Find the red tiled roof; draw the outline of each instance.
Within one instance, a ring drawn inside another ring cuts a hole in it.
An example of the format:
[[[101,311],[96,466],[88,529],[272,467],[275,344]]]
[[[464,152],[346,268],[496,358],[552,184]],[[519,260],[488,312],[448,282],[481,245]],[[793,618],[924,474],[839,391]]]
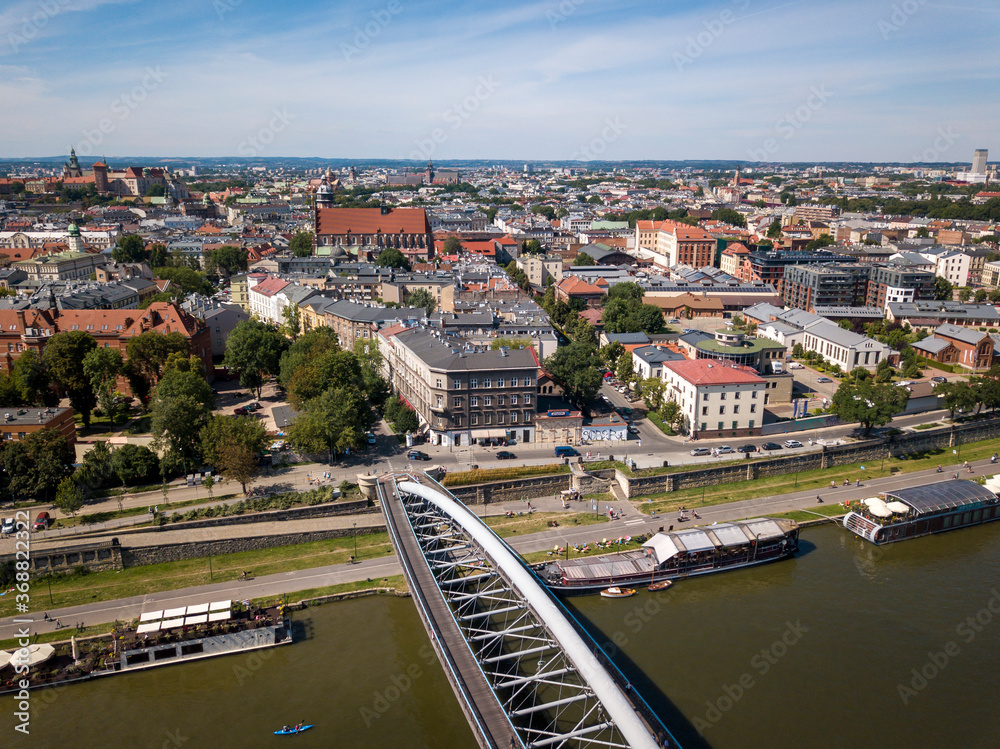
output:
[[[751,368],[708,359],[694,359],[696,360],[664,362],[664,367],[674,372],[690,383],[699,385],[749,384],[766,382]]]
[[[250,291],[270,297],[279,292],[289,284],[288,282],[276,277],[271,277],[253,287]]]
[[[575,276],[568,276],[560,281],[557,285],[565,294],[603,294],[607,293],[607,282],[602,279],[598,279],[597,283],[591,284],[580,278]],[[604,281],[603,285],[600,283]]]
[[[321,235],[368,234],[431,234],[425,210],[421,208],[392,208],[384,215],[381,208],[322,208],[317,211],[317,233]]]

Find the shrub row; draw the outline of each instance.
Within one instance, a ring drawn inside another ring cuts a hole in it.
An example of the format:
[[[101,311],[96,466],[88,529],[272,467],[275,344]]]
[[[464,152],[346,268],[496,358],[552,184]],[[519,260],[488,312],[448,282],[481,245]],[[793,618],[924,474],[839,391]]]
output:
[[[570,472],[569,466],[560,464],[549,464],[538,466],[522,466],[506,468],[482,469],[447,474],[441,482],[444,486],[461,486],[496,481],[500,481]]]

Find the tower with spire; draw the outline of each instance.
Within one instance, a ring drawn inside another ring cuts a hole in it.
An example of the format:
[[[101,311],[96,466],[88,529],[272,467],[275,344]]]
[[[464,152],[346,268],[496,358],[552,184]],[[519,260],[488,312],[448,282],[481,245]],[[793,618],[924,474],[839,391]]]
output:
[[[71,147],[70,152],[70,158],[68,163],[64,163],[63,170],[63,178],[74,177],[82,177],[82,170],[79,164],[78,158],[75,152],[75,148]]]

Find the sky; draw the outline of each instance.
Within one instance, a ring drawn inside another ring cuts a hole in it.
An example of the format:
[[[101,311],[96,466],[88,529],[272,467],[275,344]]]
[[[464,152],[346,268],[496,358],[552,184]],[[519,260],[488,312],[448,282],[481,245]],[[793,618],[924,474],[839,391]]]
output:
[[[677,2],[626,0],[544,0],[537,2],[406,0],[327,2],[240,0],[9,0],[0,7],[0,158],[63,155],[73,146],[86,166],[91,157],[125,155],[427,159],[608,160],[739,159],[749,161],[970,161],[975,148],[1000,149],[995,137],[1000,119],[1000,7],[995,0],[732,0]]]

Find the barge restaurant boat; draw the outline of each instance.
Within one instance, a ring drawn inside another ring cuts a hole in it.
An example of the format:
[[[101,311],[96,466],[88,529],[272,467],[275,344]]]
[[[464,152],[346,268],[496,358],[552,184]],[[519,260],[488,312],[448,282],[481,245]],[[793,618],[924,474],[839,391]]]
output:
[[[781,519],[758,518],[676,531],[657,533],[642,545],[641,549],[600,556],[550,562],[541,568],[541,576],[548,586],[557,593],[579,593],[596,592],[612,586],[685,578],[765,563],[791,556],[797,549],[799,526],[794,521]]]
[[[880,545],[993,521],[1000,519],[1000,501],[995,493],[975,481],[950,479],[930,484],[884,492],[881,496],[864,500],[844,517],[843,524],[848,530],[876,545]]]

